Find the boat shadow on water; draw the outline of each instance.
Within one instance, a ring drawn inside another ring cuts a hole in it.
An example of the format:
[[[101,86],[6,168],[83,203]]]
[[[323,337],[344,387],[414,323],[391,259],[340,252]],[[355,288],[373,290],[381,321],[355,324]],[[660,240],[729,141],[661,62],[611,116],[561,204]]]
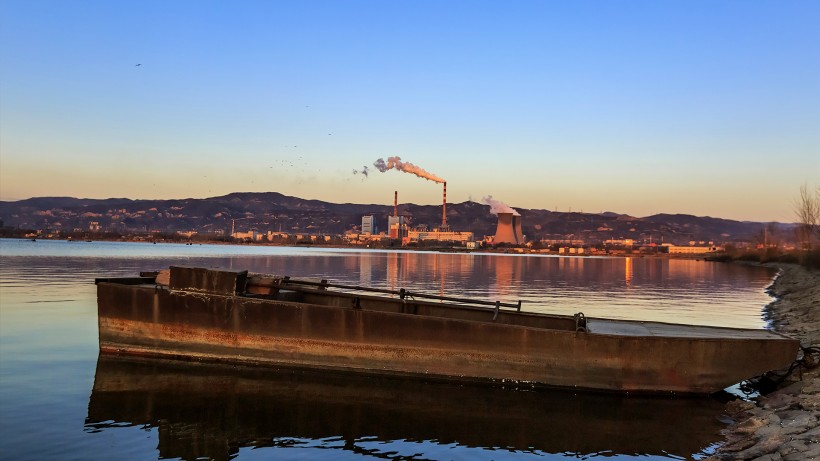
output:
[[[390,442],[415,443],[413,459],[425,459],[423,443],[466,450],[479,449],[559,455],[574,459],[592,456],[656,456],[688,459],[697,458],[719,440],[721,403],[708,397],[677,398],[645,397],[546,390],[529,391],[480,386],[289,369],[257,368],[100,354],[85,424],[85,432],[114,431],[124,426],[142,426],[157,429],[159,458],[202,459],[233,459],[243,447],[281,449],[304,443],[326,449],[343,450],[364,456],[388,459],[405,459]]]

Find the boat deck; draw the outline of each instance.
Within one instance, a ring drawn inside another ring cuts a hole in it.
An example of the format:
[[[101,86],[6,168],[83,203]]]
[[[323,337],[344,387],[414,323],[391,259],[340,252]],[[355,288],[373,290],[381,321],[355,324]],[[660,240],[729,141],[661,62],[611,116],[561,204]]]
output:
[[[699,325],[687,325],[647,321],[586,318],[586,330],[590,334],[633,337],[667,337],[671,338],[759,340],[774,339],[785,339],[783,335],[765,329],[746,329]],[[250,278],[251,282],[247,285],[251,292],[268,293],[274,291],[278,294],[272,297],[284,301],[313,303],[322,305],[349,306],[348,302],[338,300],[356,299],[358,308],[388,312],[405,312],[404,306],[399,310],[400,305],[395,298],[380,296],[364,296],[347,292],[324,290],[318,290],[314,287],[289,286],[286,292],[270,289],[278,284],[275,280],[281,277],[254,274]],[[457,305],[420,301],[413,301],[415,313],[430,316],[537,328],[560,330],[575,330],[571,317],[520,311],[517,315],[505,310],[492,317],[481,312],[489,312],[487,308],[467,308]],[[165,271],[156,280],[149,278],[116,279],[117,282],[155,289],[159,287],[167,290],[169,281],[169,271]],[[371,302],[362,303],[365,298]],[[422,305],[427,308],[419,309]]]
[[[731,339],[784,339],[782,335],[767,330],[741,329],[722,327],[671,324],[656,322],[626,321],[603,319],[587,318],[587,332],[594,334],[644,337],[648,336],[663,337],[697,338],[706,339],[712,338]]]

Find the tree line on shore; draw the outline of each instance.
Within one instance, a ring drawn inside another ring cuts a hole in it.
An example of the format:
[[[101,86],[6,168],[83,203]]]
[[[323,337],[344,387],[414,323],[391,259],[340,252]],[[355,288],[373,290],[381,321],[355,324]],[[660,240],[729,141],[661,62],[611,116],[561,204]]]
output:
[[[727,245],[722,254],[709,258],[710,260],[723,261],[735,260],[764,263],[773,262],[800,264],[811,269],[820,270],[820,186],[815,186],[814,190],[810,189],[806,182],[799,189],[799,193],[794,205],[794,211],[797,218],[795,230],[795,239],[797,244],[794,250],[788,252],[776,245],[770,246],[765,244],[762,248],[750,249],[737,248]]]

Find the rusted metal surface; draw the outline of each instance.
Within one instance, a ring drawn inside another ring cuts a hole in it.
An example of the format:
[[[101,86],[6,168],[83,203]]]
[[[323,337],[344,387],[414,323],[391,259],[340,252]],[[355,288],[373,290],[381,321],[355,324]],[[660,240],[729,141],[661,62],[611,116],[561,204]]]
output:
[[[172,290],[181,290],[193,292],[201,292],[219,295],[233,295],[244,292],[247,278],[247,271],[229,271],[200,268],[184,267],[171,266],[170,273],[169,288]]]
[[[639,323],[652,334],[638,335],[612,326],[605,334],[595,334],[595,321],[604,329],[605,321],[589,319],[590,332],[576,332],[573,318],[501,311],[493,322],[493,309],[449,306],[421,301],[410,302],[311,289],[294,296],[304,302],[279,301],[274,295],[238,296],[235,290],[247,274],[198,270],[188,275],[182,267],[176,280],[172,268],[170,288],[153,284],[125,285],[110,281],[98,283],[100,350],[138,354],[274,365],[279,364],[391,374],[416,375],[459,380],[499,381],[510,380],[543,385],[625,392],[710,393],[750,377],[787,366],[796,357],[798,341],[763,331],[674,326],[676,334],[663,334],[665,324]]]

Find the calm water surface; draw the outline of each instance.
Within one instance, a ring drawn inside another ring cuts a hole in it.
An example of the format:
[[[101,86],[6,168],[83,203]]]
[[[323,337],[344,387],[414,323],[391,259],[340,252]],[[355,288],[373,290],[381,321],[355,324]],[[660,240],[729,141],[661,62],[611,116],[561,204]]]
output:
[[[769,270],[695,261],[640,258],[566,258],[536,256],[394,252],[279,247],[0,240],[0,459],[342,459],[463,460],[588,459],[603,456],[618,459],[700,459],[718,442],[720,403],[709,399],[655,399],[549,392],[533,392],[272,370],[261,370],[98,357],[94,277],[132,274],[178,264],[241,269],[283,275],[325,278],[335,282],[504,301],[524,300],[524,310],[595,316],[756,328],[765,326],[760,311],[770,300],[764,290],[775,274]]]

